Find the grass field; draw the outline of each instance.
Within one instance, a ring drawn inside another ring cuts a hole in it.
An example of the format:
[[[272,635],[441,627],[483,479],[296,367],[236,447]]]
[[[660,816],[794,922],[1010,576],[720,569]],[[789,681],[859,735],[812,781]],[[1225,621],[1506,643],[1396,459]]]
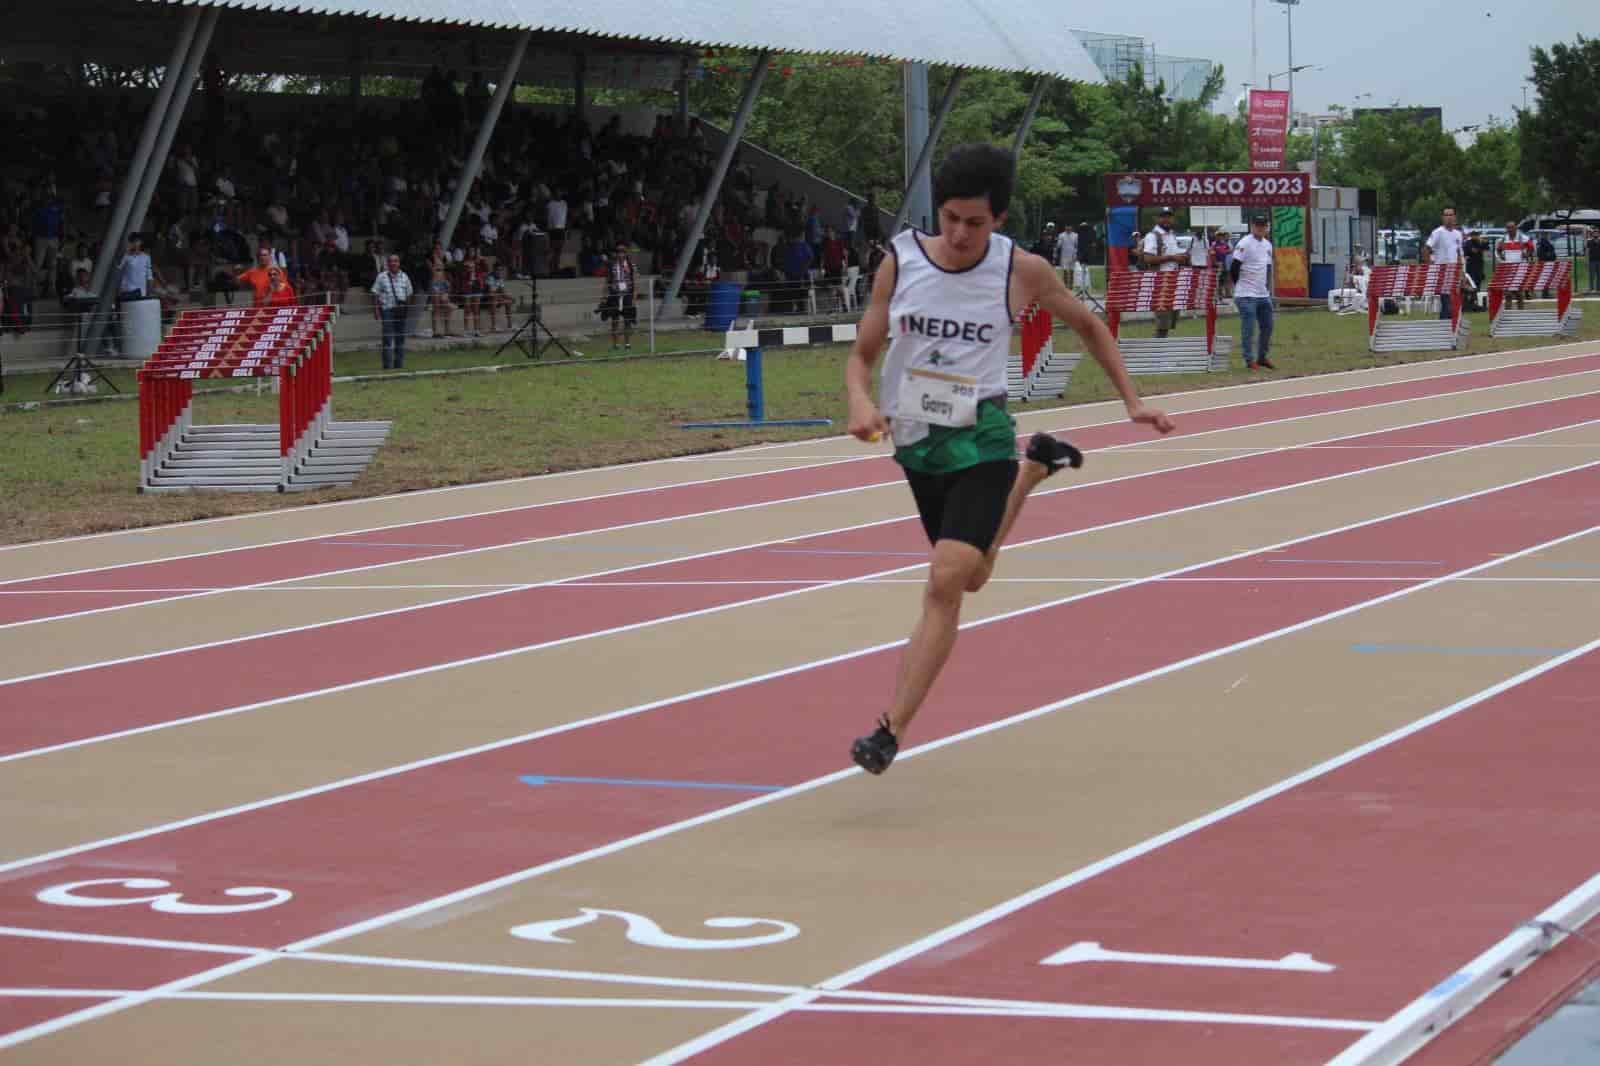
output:
[[[716,338],[696,332],[670,338],[678,348],[700,348],[700,354],[533,364],[510,351],[497,362],[513,371],[367,380],[337,384],[333,394],[338,419],[392,419],[395,429],[366,475],[353,487],[301,494],[138,494],[136,404],[124,401],[0,409],[0,542],[9,543],[724,449],[752,443],[843,433],[845,406],[841,379],[845,347],[769,351],[765,359],[768,418],[834,418],[835,426],[812,429],[682,430],[682,421],[744,418],[744,366],[705,354]],[[1281,376],[1298,376],[1436,358],[1451,353],[1367,353],[1364,318],[1310,310],[1280,313],[1273,355]],[[277,399],[270,393],[215,391],[196,397],[198,423],[274,421]],[[1226,373],[1139,378],[1145,395],[1228,385],[1255,379],[1240,368]],[[491,348],[410,355],[408,369],[446,369],[493,364]],[[1066,404],[1114,398],[1104,374],[1087,359],[1075,373]],[[1534,346],[1542,340],[1490,340],[1485,315],[1474,315],[1470,353]],[[338,354],[337,375],[380,374],[376,352]],[[48,374],[7,377],[6,401],[38,398]],[[1584,323],[1582,338],[1600,337],[1600,314]],[[1068,351],[1076,338],[1058,333],[1056,347]],[[1127,336],[1149,334],[1148,325],[1129,327]],[[1218,328],[1234,333],[1237,321],[1226,317]],[[1199,322],[1183,322],[1179,332],[1198,332]],[[132,390],[131,371],[118,371]]]

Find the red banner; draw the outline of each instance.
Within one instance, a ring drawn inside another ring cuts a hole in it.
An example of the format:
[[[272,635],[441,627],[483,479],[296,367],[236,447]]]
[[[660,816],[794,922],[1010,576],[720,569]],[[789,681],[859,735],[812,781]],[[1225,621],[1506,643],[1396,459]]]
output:
[[[1249,159],[1252,170],[1265,171],[1279,171],[1285,169],[1285,157],[1289,119],[1289,93],[1285,91],[1251,89],[1249,96],[1247,122]]]
[[[1311,180],[1309,175],[1299,172],[1127,172],[1106,174],[1103,181],[1108,206],[1241,206],[1245,207],[1308,206],[1310,199]]]

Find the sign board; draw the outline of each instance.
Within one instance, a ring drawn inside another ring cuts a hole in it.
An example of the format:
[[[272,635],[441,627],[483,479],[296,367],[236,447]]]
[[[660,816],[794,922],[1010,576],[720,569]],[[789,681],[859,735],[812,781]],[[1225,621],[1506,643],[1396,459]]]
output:
[[[1285,91],[1250,89],[1247,116],[1247,138],[1251,170],[1262,171],[1284,170],[1289,120],[1289,93]]]
[[[1105,174],[1104,189],[1108,206],[1233,206],[1248,207],[1305,206],[1309,204],[1312,181],[1309,175],[1297,172],[1250,171],[1244,172],[1126,172]]]

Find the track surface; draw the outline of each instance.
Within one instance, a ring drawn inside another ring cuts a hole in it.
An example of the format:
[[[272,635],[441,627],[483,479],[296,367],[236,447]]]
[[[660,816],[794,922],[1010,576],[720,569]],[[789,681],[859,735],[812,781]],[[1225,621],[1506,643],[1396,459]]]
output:
[[[844,439],[0,550],[0,886],[0,1057],[26,1063],[125,1061],[128,1048],[161,1063],[526,1061],[573,1062],[947,1062],[990,1061],[1300,1063],[1327,1062],[1600,869],[1600,796],[1588,739],[1600,671],[1600,353],[1575,345],[1171,397],[1181,432],[1155,441],[1102,406],[1026,415],[1020,428],[1065,431],[1091,455],[1080,479],[1054,478],[1029,503],[990,587],[970,601],[958,647],[895,767],[878,780],[849,768],[845,751],[886,700],[924,576],[925,545],[892,462]],[[1595,950],[1570,940],[1415,1057],[1418,1062],[1482,1061],[1595,967]]]

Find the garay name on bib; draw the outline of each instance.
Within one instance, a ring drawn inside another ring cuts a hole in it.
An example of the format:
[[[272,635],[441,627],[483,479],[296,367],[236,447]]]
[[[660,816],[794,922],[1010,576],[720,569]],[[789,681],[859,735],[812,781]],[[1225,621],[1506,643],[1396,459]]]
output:
[[[905,334],[916,334],[937,339],[959,339],[965,341],[986,344],[992,340],[994,329],[993,323],[966,322],[921,315],[905,314],[900,317],[900,333]]]

